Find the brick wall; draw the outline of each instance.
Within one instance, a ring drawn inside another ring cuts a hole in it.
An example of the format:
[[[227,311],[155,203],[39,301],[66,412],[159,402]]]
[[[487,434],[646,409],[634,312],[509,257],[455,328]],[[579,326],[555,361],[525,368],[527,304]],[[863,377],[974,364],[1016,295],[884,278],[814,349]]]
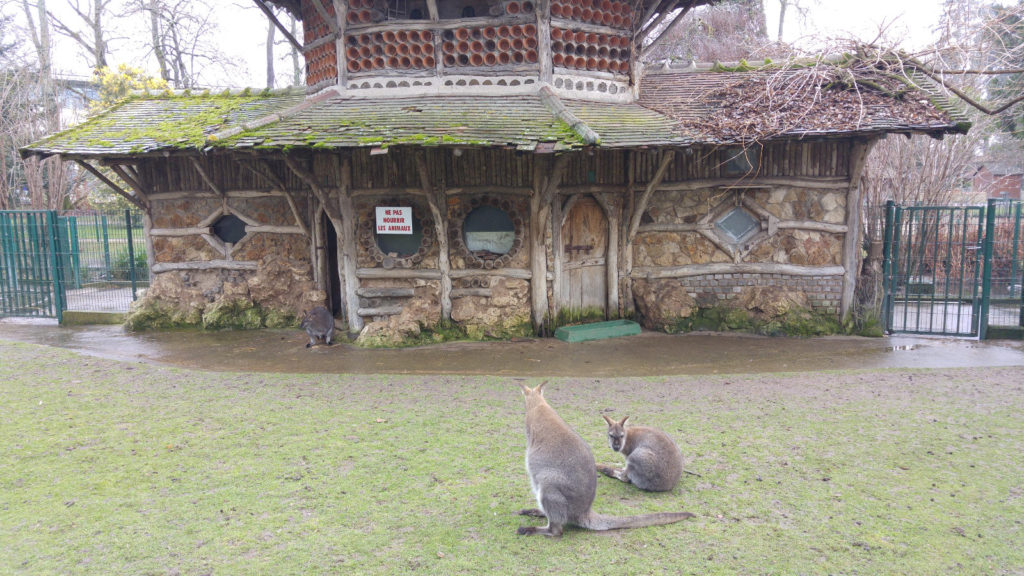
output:
[[[738,297],[744,287],[777,287],[794,292],[802,292],[806,295],[811,306],[817,312],[839,314],[842,289],[842,276],[794,276],[782,274],[740,274],[721,274],[687,277],[680,280],[681,284],[694,299],[702,306],[711,306],[725,303]]]

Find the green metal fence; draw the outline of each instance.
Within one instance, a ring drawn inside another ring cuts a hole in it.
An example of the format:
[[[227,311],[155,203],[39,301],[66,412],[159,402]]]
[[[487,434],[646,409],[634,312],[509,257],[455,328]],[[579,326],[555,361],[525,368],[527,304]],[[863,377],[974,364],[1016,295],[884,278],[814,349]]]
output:
[[[125,312],[148,286],[145,244],[140,215],[127,210],[122,213],[31,211],[14,211],[0,212],[0,316],[44,317],[61,319],[65,310],[84,311]]]
[[[1021,202],[992,201],[985,206],[899,206],[890,202],[886,208],[886,218],[883,280],[884,290],[883,315],[887,331],[901,333],[934,334],[988,338],[1021,338],[1024,333],[1024,303],[1020,290],[1022,274]]]
[[[0,212],[0,316],[50,317],[60,319],[65,306],[64,301],[65,296],[59,255],[66,251],[67,239],[62,237],[56,212],[50,211],[28,211],[8,212]]]

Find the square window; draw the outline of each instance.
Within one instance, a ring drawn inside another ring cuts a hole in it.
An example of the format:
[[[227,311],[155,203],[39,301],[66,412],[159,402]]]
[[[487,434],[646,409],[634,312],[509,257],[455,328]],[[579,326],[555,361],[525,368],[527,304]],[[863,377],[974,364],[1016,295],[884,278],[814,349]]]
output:
[[[723,176],[731,176],[754,175],[759,169],[759,156],[756,151],[749,148],[729,148],[724,150],[725,158],[723,169]]]
[[[755,233],[760,230],[760,221],[749,212],[741,207],[735,207],[720,218],[715,223],[716,228],[733,243],[738,243],[744,241]]]

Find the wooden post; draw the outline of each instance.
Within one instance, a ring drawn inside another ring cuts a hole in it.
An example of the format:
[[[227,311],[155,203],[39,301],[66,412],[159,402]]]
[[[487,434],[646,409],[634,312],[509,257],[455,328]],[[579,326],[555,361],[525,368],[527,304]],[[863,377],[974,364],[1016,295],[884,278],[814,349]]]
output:
[[[364,323],[358,312],[359,308],[358,290],[360,286],[356,272],[357,262],[356,214],[351,193],[352,183],[351,157],[347,154],[342,158],[340,180],[340,208],[342,213],[341,230],[336,230],[341,243],[339,262],[339,275],[342,279],[342,286],[346,304],[346,315],[350,332],[356,333],[362,330]]]
[[[635,167],[637,154],[635,150],[629,150],[625,152],[626,168],[626,186],[623,198],[624,202],[621,208],[619,238],[625,238],[626,242],[621,242],[619,247],[621,255],[622,269],[619,273],[618,281],[621,288],[621,295],[618,306],[620,318],[633,314],[633,298],[631,273],[633,260],[633,248],[628,236],[629,218],[625,216],[632,214],[635,204],[635,198],[633,188],[636,178],[636,171]]]
[[[850,150],[849,167],[849,186],[846,202],[847,218],[846,222],[847,230],[844,238],[843,257],[843,265],[845,269],[843,276],[843,285],[840,304],[840,319],[844,319],[851,312],[854,303],[855,291],[859,275],[860,262],[861,200],[860,178],[867,155],[878,139],[854,142]]]
[[[435,233],[439,248],[438,265],[440,276],[440,293],[441,317],[443,322],[451,321],[452,305],[452,281],[449,254],[447,216],[446,218],[447,205],[442,202],[445,197],[443,191],[435,191],[431,182],[424,150],[416,150],[415,159],[421,185],[434,221]]]
[[[610,195],[602,194],[593,195],[606,212],[608,231],[608,240],[606,250],[606,273],[607,295],[606,317],[614,314],[618,315],[619,292],[618,279],[618,271],[620,204],[616,198]]]
[[[551,84],[553,77],[553,71],[551,47],[551,37],[550,6],[551,0],[537,0],[536,7],[538,42],[538,54],[540,65],[540,81],[542,84]]]
[[[550,217],[552,200],[568,165],[569,156],[564,154],[556,158],[549,174],[545,175],[543,170],[549,163],[536,161],[534,168],[534,191],[530,201],[530,251],[531,273],[531,295],[534,330],[538,334],[542,334],[545,314],[548,310],[549,302],[547,291],[547,258],[545,241],[547,224],[558,225]]]
[[[336,68],[338,72],[337,83],[339,88],[343,93],[346,87],[348,70],[347,69],[347,63],[345,35],[346,34],[348,2],[345,0],[333,0],[336,22],[332,27],[337,37],[335,41],[336,53]]]
[[[350,193],[351,184],[350,177],[350,161],[347,157],[343,159],[340,206],[335,206],[312,172],[303,166],[292,156],[284,153],[283,158],[290,169],[307,184],[317,198],[335,229],[341,244],[339,259],[346,305],[345,314],[348,321],[350,331],[354,333],[360,331],[363,326],[362,318],[357,314],[358,306],[358,279],[355,274],[356,264],[355,214]]]

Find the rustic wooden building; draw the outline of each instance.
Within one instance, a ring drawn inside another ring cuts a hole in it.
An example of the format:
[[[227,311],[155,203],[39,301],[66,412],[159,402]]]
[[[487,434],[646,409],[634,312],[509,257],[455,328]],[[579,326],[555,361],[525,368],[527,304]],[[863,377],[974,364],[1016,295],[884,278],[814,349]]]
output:
[[[670,328],[702,307],[735,306],[774,316],[798,306],[838,316],[851,308],[860,258],[858,173],[872,141],[891,133],[942,135],[967,129],[947,102],[911,70],[848,58],[808,67],[641,67],[641,54],[681,13],[707,0],[462,0],[271,0],[302,18],[308,87],[302,92],[248,92],[139,95],[71,130],[29,146],[24,154],[61,155],[76,161],[145,211],[153,280],[146,301],[197,324],[212,308],[256,304],[265,323],[323,303],[363,338],[388,341],[448,319],[481,336],[540,331],[564,312],[586,310],[608,317],[638,316],[649,328]]]

